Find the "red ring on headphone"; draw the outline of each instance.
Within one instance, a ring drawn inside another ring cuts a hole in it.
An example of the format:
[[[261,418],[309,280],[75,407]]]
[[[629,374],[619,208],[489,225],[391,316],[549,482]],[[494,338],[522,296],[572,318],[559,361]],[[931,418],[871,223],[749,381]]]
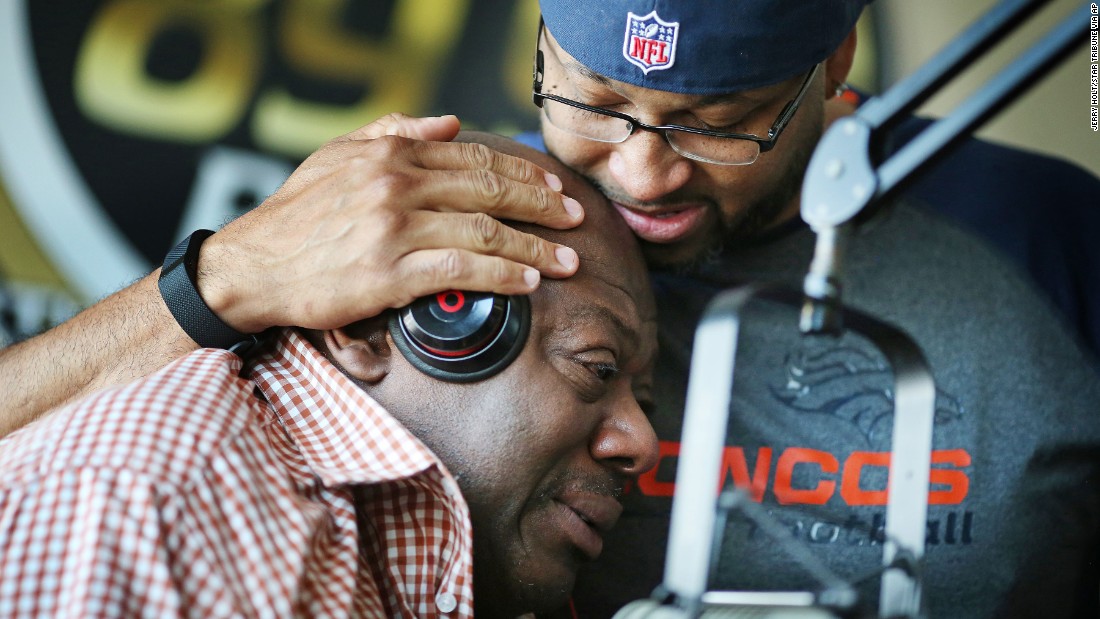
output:
[[[464,306],[465,302],[465,298],[462,292],[458,290],[452,290],[444,292],[438,293],[436,299],[441,309],[449,313],[454,313],[461,310]],[[453,304],[448,300],[452,295],[458,298]]]

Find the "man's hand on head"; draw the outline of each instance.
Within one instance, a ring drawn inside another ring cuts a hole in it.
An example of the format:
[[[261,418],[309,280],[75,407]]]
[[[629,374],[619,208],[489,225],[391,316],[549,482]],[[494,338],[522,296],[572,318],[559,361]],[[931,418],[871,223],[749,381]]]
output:
[[[480,144],[454,143],[460,125],[456,117],[417,118],[392,114],[329,142],[307,158],[275,194],[207,240],[200,253],[198,287],[206,303],[226,322],[242,332],[257,332],[271,326],[293,325],[321,329],[338,327],[407,304],[417,297],[453,288],[513,294],[529,293],[538,285],[539,275],[565,277],[575,273],[578,263],[575,251],[500,224],[502,219],[528,222],[559,229],[577,226],[584,217],[579,203],[561,193],[561,180],[527,160],[498,152]]]

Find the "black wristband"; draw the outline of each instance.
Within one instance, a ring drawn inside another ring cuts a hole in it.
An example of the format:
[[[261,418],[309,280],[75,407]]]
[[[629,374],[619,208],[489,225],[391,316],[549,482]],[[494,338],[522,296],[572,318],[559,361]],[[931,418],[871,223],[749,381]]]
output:
[[[238,332],[218,318],[202,299],[196,287],[197,266],[200,246],[214,231],[201,229],[195,231],[172,249],[165,258],[158,281],[158,286],[163,300],[177,322],[190,338],[203,348],[220,348],[242,353],[257,341],[255,336]]]

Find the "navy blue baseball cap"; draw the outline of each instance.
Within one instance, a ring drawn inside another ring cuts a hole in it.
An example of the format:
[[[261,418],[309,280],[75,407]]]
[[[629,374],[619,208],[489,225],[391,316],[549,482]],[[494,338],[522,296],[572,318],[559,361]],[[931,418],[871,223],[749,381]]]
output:
[[[867,0],[539,0],[546,27],[565,51],[599,75],[638,86],[677,93],[707,95],[722,94],[767,86],[807,72],[814,65],[830,56],[854,27]]]

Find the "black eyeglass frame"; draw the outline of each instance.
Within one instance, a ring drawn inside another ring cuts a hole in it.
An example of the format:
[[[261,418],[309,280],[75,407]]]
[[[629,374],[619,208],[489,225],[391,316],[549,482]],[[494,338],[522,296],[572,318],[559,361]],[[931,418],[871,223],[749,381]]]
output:
[[[764,138],[751,134],[720,132],[675,124],[663,125],[651,125],[644,123],[629,115],[614,111],[592,106],[552,94],[542,93],[544,74],[544,57],[541,48],[541,41],[544,29],[544,21],[540,15],[533,71],[533,102],[538,108],[543,108],[543,101],[547,99],[593,113],[626,121],[631,127],[630,132],[622,141],[633,135],[638,129],[658,133],[671,145],[666,131],[677,131],[716,138],[749,140],[758,144],[761,153],[770,151],[776,144],[780,135],[789,123],[800,106],[808,90],[809,85],[819,70],[821,63],[816,64],[808,73],[795,96],[784,107],[768,132],[768,137]],[[720,165],[748,165],[755,162],[755,160],[743,163],[728,163],[705,160]],[[683,156],[695,159],[702,155],[685,154],[677,150]],[[584,136],[577,136],[595,141],[602,141]]]

